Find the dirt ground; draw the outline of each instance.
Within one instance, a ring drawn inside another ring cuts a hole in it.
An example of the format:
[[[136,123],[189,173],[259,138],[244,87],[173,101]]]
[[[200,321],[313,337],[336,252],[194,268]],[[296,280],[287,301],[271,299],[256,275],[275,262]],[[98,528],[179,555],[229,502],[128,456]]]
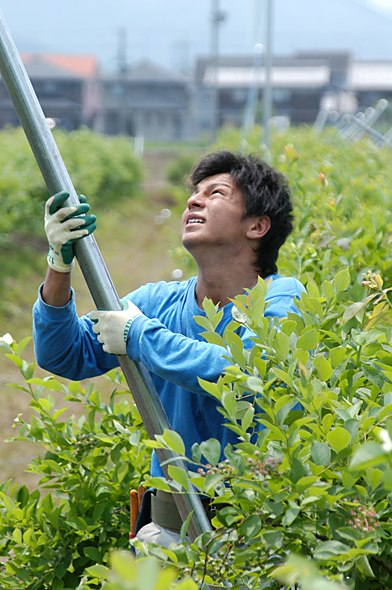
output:
[[[169,165],[177,157],[177,150],[149,150],[144,154],[145,178],[143,189],[145,201],[129,202],[127,209],[110,212],[102,225],[102,232],[96,231],[96,238],[118,293],[122,296],[146,281],[170,280],[174,265],[168,253],[174,233],[178,231],[178,219],[170,218],[161,225],[157,225],[155,218],[163,208],[170,208],[172,203],[171,193],[166,181],[166,172]],[[39,476],[25,472],[32,458],[46,451],[38,445],[25,442],[2,442],[18,434],[18,429],[14,427],[14,419],[21,413],[27,422],[30,418],[32,413],[28,405],[30,396],[21,390],[10,387],[10,383],[23,385],[23,378],[13,363],[0,354],[0,393],[2,402],[0,416],[0,483],[12,478],[13,482],[27,485],[31,490],[38,485]],[[23,337],[31,335],[31,308],[36,296],[36,290],[44,278],[34,274],[28,279],[33,288],[26,302],[18,305],[16,314],[0,321],[0,337],[9,331],[18,342]],[[80,271],[76,268],[73,279],[79,314],[86,313],[92,309],[92,300]],[[66,415],[77,414],[80,410],[80,405],[62,401],[60,393],[51,392],[56,401],[56,408],[67,406],[69,410]],[[25,349],[24,357],[30,362],[34,360],[33,346],[31,341]],[[94,380],[100,391],[108,387],[108,381]],[[46,376],[47,372],[37,369],[34,376]]]

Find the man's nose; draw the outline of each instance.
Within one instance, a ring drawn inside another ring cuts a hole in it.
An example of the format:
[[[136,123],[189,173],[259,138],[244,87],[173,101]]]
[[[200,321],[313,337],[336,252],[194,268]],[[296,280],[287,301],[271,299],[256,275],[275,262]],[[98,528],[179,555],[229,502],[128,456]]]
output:
[[[188,209],[190,209],[193,207],[204,207],[205,205],[205,198],[202,192],[199,191],[192,194],[187,201]]]

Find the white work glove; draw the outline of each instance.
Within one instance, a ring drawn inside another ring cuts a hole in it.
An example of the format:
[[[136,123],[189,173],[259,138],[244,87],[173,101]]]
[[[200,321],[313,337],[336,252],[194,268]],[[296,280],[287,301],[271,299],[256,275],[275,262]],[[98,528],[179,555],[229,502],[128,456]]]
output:
[[[69,193],[63,191],[49,198],[45,207],[45,229],[49,245],[49,250],[47,258],[49,266],[56,271],[62,273],[66,273],[71,271],[75,265],[74,256],[73,243],[78,240],[92,233],[96,228],[96,215],[85,215],[91,207],[86,203],[86,199],[83,195],[79,195],[80,205],[76,206],[63,207],[64,203],[69,196]]]
[[[122,355],[126,355],[126,345],[129,329],[136,316],[143,315],[139,308],[129,300],[121,300],[123,309],[120,311],[104,311],[98,310],[94,311],[89,314],[90,319],[94,322],[93,330],[98,336],[98,340],[103,346],[103,350],[111,354]]]

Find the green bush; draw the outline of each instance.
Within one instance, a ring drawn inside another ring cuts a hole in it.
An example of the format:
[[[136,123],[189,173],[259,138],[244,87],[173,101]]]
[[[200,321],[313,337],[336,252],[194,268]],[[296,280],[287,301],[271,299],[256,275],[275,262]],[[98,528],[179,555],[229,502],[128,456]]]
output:
[[[295,583],[304,588],[322,575],[336,584],[326,587],[375,590],[392,587],[391,563],[392,469],[392,309],[380,275],[368,273],[363,280],[366,296],[359,301],[349,299],[350,273],[346,267],[318,287],[310,277],[299,307],[302,316],[290,313],[285,320],[263,317],[268,283],[261,280],[249,294],[235,297],[234,319],[221,339],[214,331],[222,313],[209,301],[205,301],[206,318],[198,318],[206,340],[224,346],[229,365],[217,383],[201,382],[206,391],[222,403],[221,412],[240,439],[238,446],[224,449],[226,460],[220,463],[220,442],[211,439],[193,447],[193,461],[199,471],[188,476],[175,465],[169,467],[170,481],[146,476],[148,446],[170,446],[171,437],[160,437],[158,441],[146,441],[135,408],[127,402],[115,406],[115,392],[109,405],[103,404],[92,387],[85,393],[77,382],[65,387],[50,377],[44,380],[32,377],[33,367],[19,357],[25,343],[1,344],[10,359],[21,368],[36,416],[27,424],[18,418],[21,439],[43,442],[48,448],[45,458],[33,460],[30,470],[42,475],[41,484],[55,491],[41,499],[40,494],[4,484],[1,491],[0,516],[2,554],[11,556],[0,573],[3,588],[16,588],[18,579],[30,584],[26,588],[95,588],[108,576],[110,570],[93,568],[93,561],[105,565],[111,548],[128,546],[128,492],[145,478],[148,484],[177,493],[188,489],[188,481],[223,507],[216,512],[213,533],[205,533],[192,544],[165,549],[134,542],[140,551],[161,560],[163,568],[176,569],[177,580],[190,575],[199,588],[206,584],[222,585],[228,581],[235,587],[259,588],[273,578],[272,587],[282,588]],[[72,401],[83,401],[88,412],[87,420],[62,422],[50,395],[42,395],[49,387],[62,392]],[[245,351],[235,331],[242,325],[254,331],[254,348]],[[307,557],[310,582],[304,583],[304,562],[293,559],[297,553]],[[114,371],[109,376],[117,382],[121,379]]]
[[[138,192],[142,176],[140,162],[132,155],[132,144],[124,137],[109,138],[83,128],[70,133],[59,130],[54,133],[55,139],[77,192],[88,195],[89,202],[103,206],[112,200],[127,197],[133,197]],[[23,232],[30,234],[43,235],[42,220],[44,203],[49,195],[29,145],[21,128],[12,128],[0,131],[0,148],[2,155],[2,166],[0,172],[0,234],[4,247],[13,232]]]
[[[205,302],[207,317],[198,319],[206,340],[222,346],[231,361],[219,383],[200,382],[206,391],[220,401],[229,428],[238,434],[241,442],[234,449],[229,445],[224,449],[226,460],[220,463],[221,446],[218,440],[211,439],[193,447],[193,460],[200,473],[188,477],[176,467],[168,467],[172,482],[154,478],[150,482],[161,489],[188,490],[188,481],[223,507],[212,522],[217,530],[203,536],[184,553],[183,547],[159,550],[163,560],[172,559],[182,571],[190,572],[198,583],[219,584],[229,580],[233,587],[258,588],[271,577],[291,584],[305,581],[283,565],[289,553],[304,555],[316,563],[325,576],[346,588],[358,590],[392,588],[392,530],[392,401],[391,306],[380,276],[369,274],[363,281],[368,294],[362,302],[348,299],[350,280],[348,269],[341,269],[332,281],[324,281],[319,287],[309,278],[306,292],[298,304],[302,316],[290,313],[285,320],[263,317],[268,283],[261,281],[249,294],[235,297],[234,321],[226,330],[223,339],[213,331],[222,314],[209,301]],[[245,351],[235,330],[243,325],[254,332],[254,348]],[[149,549],[136,542],[140,549],[157,556],[158,548]],[[166,438],[155,444],[170,447]],[[201,463],[202,456],[208,462],[206,472]]]
[[[318,135],[304,128],[273,137],[272,163],[288,175],[292,188],[297,220],[295,232],[283,248],[279,259],[279,273],[297,276],[308,288],[298,305],[301,316],[293,314],[281,321],[263,317],[267,284],[263,281],[249,294],[236,297],[234,319],[221,339],[214,331],[221,313],[206,300],[207,318],[198,320],[206,340],[223,346],[229,365],[218,383],[202,383],[207,392],[219,400],[229,427],[241,437],[238,446],[224,449],[226,460],[220,463],[220,442],[213,439],[193,447],[193,462],[200,472],[193,472],[189,479],[200,491],[225,506],[217,511],[213,532],[204,534],[194,543],[163,548],[138,544],[141,554],[130,566],[130,556],[115,552],[111,563],[108,557],[112,548],[125,548],[128,543],[128,491],[142,481],[180,494],[187,487],[188,475],[170,465],[170,481],[147,478],[148,448],[168,443],[170,437],[148,442],[131,401],[102,403],[93,387],[84,392],[80,384],[60,385],[55,379],[34,380],[33,367],[21,359],[24,343],[1,346],[20,368],[28,384],[20,386],[30,394],[37,413],[29,425],[18,419],[21,438],[45,442],[48,454],[32,462],[31,469],[42,474],[42,485],[52,485],[48,497],[8,483],[2,486],[0,517],[2,555],[9,558],[0,571],[0,584],[7,588],[51,589],[75,587],[86,588],[142,589],[144,554],[161,562],[149,561],[150,588],[203,588],[203,584],[242,586],[311,590],[378,590],[392,587],[392,413],[391,210],[390,154],[365,140],[352,146],[344,143],[333,129]],[[61,422],[46,391],[50,386],[85,404],[87,415],[84,421]],[[244,351],[235,330],[244,324],[255,333],[253,349]],[[235,150],[240,135],[232,130],[224,130],[217,145]],[[194,269],[183,249],[177,248],[177,256],[190,274]],[[105,510],[95,518],[94,513],[103,502],[108,496],[110,523]],[[88,443],[79,462],[77,440]],[[256,151],[258,132],[249,141],[249,151]],[[119,374],[109,374],[123,391]],[[61,567],[55,559],[62,555]]]
[[[392,283],[392,250],[390,246],[392,231],[392,179],[390,173],[391,152],[388,148],[382,150],[365,138],[356,144],[349,144],[340,137],[335,129],[328,129],[317,135],[310,128],[304,127],[281,133],[275,133],[272,138],[272,153],[268,154],[264,148],[260,148],[260,131],[257,127],[249,137],[246,153],[255,153],[270,160],[271,164],[287,176],[292,190],[295,218],[294,232],[281,250],[278,262],[279,272],[284,275],[291,275],[306,283],[308,273],[318,284],[331,277],[343,266],[349,266],[351,278],[351,286],[357,297],[363,291],[360,286],[362,273],[369,269],[381,273],[387,283]],[[193,258],[183,249],[177,236],[173,241],[173,256],[177,265],[183,267],[188,276],[197,272]],[[226,128],[221,131],[217,142],[211,149],[223,148],[237,152],[240,140],[240,130]],[[186,201],[186,192],[176,187],[175,192],[181,211]]]
[[[182,154],[168,169],[167,174],[167,179],[172,183],[184,187],[187,183],[189,175],[195,165],[196,161],[195,157],[191,155],[186,154]]]
[[[42,379],[33,377],[35,363],[28,363],[20,357],[29,338],[18,344],[3,338],[0,342],[0,347],[9,359],[20,369],[26,383],[22,386],[15,386],[30,398],[30,406],[35,412],[29,424],[20,416],[15,419],[20,433],[14,440],[41,443],[47,452],[33,460],[27,471],[40,475],[40,489],[30,492],[27,488],[8,481],[0,485],[0,554],[8,559],[0,568],[0,588],[23,588],[33,590],[76,588],[88,566],[106,563],[111,549],[128,547],[129,525],[129,492],[144,480],[150,461],[150,452],[144,441],[146,436],[136,407],[131,401],[119,374],[115,370],[108,375],[115,388],[107,404],[102,401],[99,393],[91,383],[86,389],[75,382],[66,387],[52,377]],[[66,408],[56,409],[50,390],[60,393],[66,400],[81,404],[85,413],[81,418],[62,421],[62,415]]]
[[[36,249],[47,248],[43,225],[44,204],[49,196],[48,192],[27,140],[21,128],[11,128],[0,131],[0,152],[2,156],[2,164],[0,170],[0,255],[2,262],[0,273],[0,286],[5,278],[20,273],[22,280],[25,266],[35,268]],[[132,153],[133,147],[129,140],[123,137],[110,138],[94,133],[87,129],[81,129],[70,133],[59,130],[55,132],[55,139],[77,192],[85,194],[94,209],[103,208],[115,200],[134,197],[139,192],[142,175],[141,163]]]

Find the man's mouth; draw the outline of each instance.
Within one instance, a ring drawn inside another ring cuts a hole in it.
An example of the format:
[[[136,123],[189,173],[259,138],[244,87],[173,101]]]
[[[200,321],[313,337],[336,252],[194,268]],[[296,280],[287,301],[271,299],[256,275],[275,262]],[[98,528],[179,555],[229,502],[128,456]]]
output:
[[[186,225],[197,224],[204,224],[205,222],[205,220],[198,218],[191,218],[187,220]]]

